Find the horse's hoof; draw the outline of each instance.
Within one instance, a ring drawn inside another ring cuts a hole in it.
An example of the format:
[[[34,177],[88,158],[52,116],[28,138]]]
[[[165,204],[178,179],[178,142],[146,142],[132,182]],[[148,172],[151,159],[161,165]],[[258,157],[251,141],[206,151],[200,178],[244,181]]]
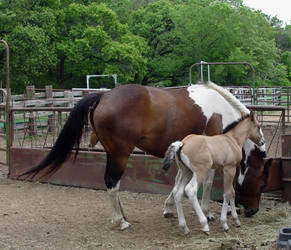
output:
[[[121,227],[120,228],[122,231],[126,229],[131,227],[131,224],[126,221],[125,221],[121,223]]]
[[[235,220],[236,226],[239,227],[241,226],[241,224],[239,220],[237,220],[239,219]]]
[[[203,231],[205,235],[206,234],[208,237],[210,234],[210,232],[208,231]]]
[[[174,213],[164,212],[163,215],[165,218],[174,218]]]
[[[208,233],[210,231],[209,227],[210,226],[206,223],[202,225],[202,231],[206,233],[207,235],[207,231]]]
[[[190,230],[187,228],[184,229],[184,234],[187,235],[190,233]]]

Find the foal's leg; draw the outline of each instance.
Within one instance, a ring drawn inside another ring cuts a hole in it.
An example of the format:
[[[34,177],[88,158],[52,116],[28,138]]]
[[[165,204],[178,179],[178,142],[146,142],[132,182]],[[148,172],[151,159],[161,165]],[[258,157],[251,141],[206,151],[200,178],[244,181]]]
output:
[[[114,157],[107,154],[107,162],[105,174],[105,182],[111,203],[113,211],[112,218],[112,223],[115,225],[120,225],[120,229],[123,230],[129,227],[130,227],[130,223],[128,223],[123,212],[122,206],[119,198],[119,194],[120,180],[126,166],[127,160],[127,156],[116,156]]]
[[[229,228],[227,224],[227,215],[228,205],[230,201],[231,209],[232,217],[233,217],[238,227],[239,225],[240,227],[240,223],[235,207],[235,201],[234,203],[235,192],[233,186],[233,181],[235,174],[236,170],[236,166],[226,166],[223,168],[224,176],[224,193],[223,197],[224,197],[221,214],[221,223],[225,231],[228,231]]]
[[[186,186],[185,191],[190,201],[191,201],[197,215],[199,219],[199,221],[202,226],[202,231],[206,233],[207,234],[209,234],[209,228],[207,219],[202,210],[199,203],[197,196],[198,189],[199,187],[196,174],[194,171],[193,174],[192,178],[188,184]]]
[[[215,175],[215,171],[214,169],[210,169],[207,177],[203,183],[203,192],[201,204],[201,207],[204,213],[209,221],[213,221],[215,219],[213,214],[209,211],[209,204],[211,192],[213,181]]]
[[[174,202],[173,190],[174,188],[173,188],[170,193],[166,200],[165,200],[163,212],[164,217],[167,218],[173,217],[174,211]],[[179,167],[177,174],[175,178],[175,183],[174,187],[175,187],[178,182],[179,178],[181,178],[182,172]]]
[[[184,230],[184,234],[188,234],[190,231],[188,227],[187,226],[184,214],[183,212],[182,203],[183,200],[185,187],[191,177],[189,176],[190,172],[189,170],[184,168],[183,171],[181,168],[180,170],[180,174],[177,179],[176,177],[176,182],[174,187],[172,191],[176,206],[178,216],[179,226],[183,228]]]

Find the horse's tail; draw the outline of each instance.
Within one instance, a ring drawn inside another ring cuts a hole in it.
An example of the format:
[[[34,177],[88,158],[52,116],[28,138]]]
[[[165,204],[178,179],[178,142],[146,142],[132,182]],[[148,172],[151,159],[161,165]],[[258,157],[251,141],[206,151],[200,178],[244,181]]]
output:
[[[176,154],[182,147],[184,145],[181,141],[177,141],[173,143],[168,147],[168,148],[165,154],[165,156],[163,160],[163,168],[164,170],[168,170],[169,169]]]
[[[92,107],[96,108],[104,92],[89,94],[79,101],[72,110],[54,145],[51,150],[45,158],[38,165],[27,171],[19,175],[19,177],[24,176],[27,178],[34,178],[37,174],[41,172],[40,178],[48,178],[52,175],[60,168],[62,163],[67,159],[72,150],[75,145],[76,149],[74,161],[76,159],[83,130],[83,128],[88,119],[88,114],[89,110],[92,110]]]
[[[231,93],[226,89],[220,86],[219,86],[212,82],[209,81],[206,83],[208,87],[216,91],[226,99],[229,103],[243,114],[246,115],[250,113],[249,109],[247,109],[245,105],[244,105]]]

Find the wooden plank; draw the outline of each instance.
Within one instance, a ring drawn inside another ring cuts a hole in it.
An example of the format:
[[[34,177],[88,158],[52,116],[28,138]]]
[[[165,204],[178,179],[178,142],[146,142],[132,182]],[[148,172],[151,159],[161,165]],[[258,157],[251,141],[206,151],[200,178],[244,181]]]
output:
[[[125,172],[122,178],[120,189],[135,192],[158,193],[168,194],[171,190],[175,181],[176,169],[173,165],[166,173],[162,168],[162,159],[143,154],[132,154],[129,159]],[[88,152],[80,151],[75,164],[72,156],[64,163],[62,168],[52,177],[48,181],[48,183],[61,185],[65,185],[90,188],[99,189],[106,189],[104,182],[104,176],[106,161],[106,154],[103,152]],[[19,179],[18,175],[24,171],[29,169],[38,163],[46,156],[49,151],[48,149],[29,149],[13,147],[11,149],[11,165],[9,171],[10,173],[9,178],[14,179]],[[214,182],[211,197],[212,199],[221,200],[223,183],[221,176],[216,176]]]

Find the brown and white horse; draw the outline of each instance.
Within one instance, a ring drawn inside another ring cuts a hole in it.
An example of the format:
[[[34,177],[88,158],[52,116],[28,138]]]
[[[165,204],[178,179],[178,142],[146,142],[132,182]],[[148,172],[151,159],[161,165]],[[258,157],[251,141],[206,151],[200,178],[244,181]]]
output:
[[[164,89],[131,84],[117,87],[108,92],[88,95],[79,101],[73,109],[58,138],[51,151],[43,161],[24,174],[32,178],[36,175],[48,178],[60,168],[75,146],[77,155],[84,125],[90,109],[89,119],[92,129],[103,146],[107,154],[107,161],[104,179],[113,208],[113,222],[119,225],[123,229],[130,225],[125,218],[118,193],[121,178],[126,167],[128,158],[136,146],[149,154],[162,158],[168,147],[172,142],[183,139],[187,134],[201,134],[212,135],[221,134],[226,126],[241,117],[241,112],[248,113],[250,112],[233,96],[229,92],[213,83],[205,83],[192,85],[186,88],[172,89]],[[239,198],[249,195],[243,204],[250,215],[255,213],[259,207],[260,196],[263,186],[266,182],[266,177],[263,173],[263,160],[260,154],[252,159],[253,151],[265,151],[254,147],[249,141],[245,149],[246,155],[247,170],[239,173],[240,189]],[[249,175],[254,162],[259,163],[255,176]],[[206,208],[210,191],[205,193],[204,198]],[[252,185],[244,186],[245,180],[249,180]],[[252,193],[256,189],[259,193]],[[169,198],[169,208],[171,203]]]
[[[208,176],[211,169],[219,169],[223,171],[224,177],[224,199],[221,214],[221,222],[225,231],[228,231],[227,218],[227,208],[230,203],[232,217],[233,217],[238,227],[240,224],[235,206],[235,192],[233,186],[233,180],[235,176],[237,166],[242,159],[242,148],[244,143],[248,138],[259,146],[265,145],[264,137],[259,126],[259,124],[252,111],[248,116],[242,118],[232,125],[226,133],[220,135],[212,136],[198,135],[192,134],[187,136],[181,141],[177,141],[171,144],[165,154],[163,165],[163,169],[168,170],[175,158],[178,168],[175,184],[172,191],[174,198],[178,215],[179,226],[183,228],[186,235],[190,232],[187,226],[183,211],[182,203],[184,192],[191,202],[202,226],[202,231],[208,234],[209,230],[208,221],[199,204],[197,196],[198,189]]]

